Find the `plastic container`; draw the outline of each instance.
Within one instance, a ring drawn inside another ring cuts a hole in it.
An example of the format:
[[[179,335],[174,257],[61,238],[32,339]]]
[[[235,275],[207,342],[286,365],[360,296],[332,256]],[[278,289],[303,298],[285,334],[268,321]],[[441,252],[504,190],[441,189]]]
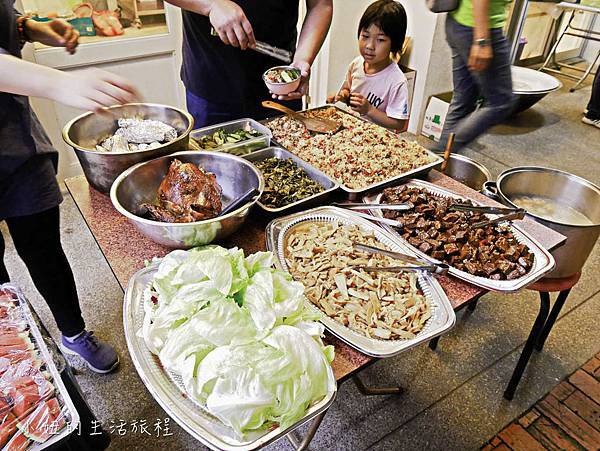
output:
[[[211,149],[205,149],[201,148],[201,150],[216,151],[224,152],[240,156],[246,155],[250,153],[270,146],[272,135],[271,131],[267,127],[252,119],[246,118],[235,120],[195,130],[190,133],[190,137],[199,144],[199,138],[215,133],[218,129],[223,129],[227,133],[242,129],[248,131],[252,129],[259,131],[260,135],[254,138],[235,143],[225,144],[219,147]]]

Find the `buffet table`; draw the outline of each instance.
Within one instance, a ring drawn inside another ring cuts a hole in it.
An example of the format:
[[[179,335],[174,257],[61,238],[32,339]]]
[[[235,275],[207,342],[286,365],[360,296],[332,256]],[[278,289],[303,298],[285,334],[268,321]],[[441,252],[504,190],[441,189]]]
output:
[[[125,289],[131,276],[144,266],[146,260],[166,255],[170,249],[154,243],[139,233],[136,228],[114,209],[109,198],[91,189],[83,175],[65,180],[68,189],[121,287]],[[365,387],[357,376],[359,372],[377,360],[361,353],[334,337],[327,335],[326,342],[335,346],[335,359],[332,364],[336,380],[340,383],[352,378],[361,392],[368,395],[398,393],[402,390],[398,387],[373,389]],[[266,250],[265,239],[265,227],[271,219],[256,207],[248,218],[241,230],[220,244],[225,247],[240,247],[247,254]],[[438,280],[446,293],[454,309],[458,310],[477,301],[487,291],[449,276],[440,276]],[[565,243],[565,237],[529,219],[515,222],[549,251]],[[500,205],[490,199],[458,182],[434,170],[430,172],[427,181],[488,205]],[[313,422],[306,438],[301,442],[288,436],[297,448],[305,448],[317,429],[324,414],[320,414]]]

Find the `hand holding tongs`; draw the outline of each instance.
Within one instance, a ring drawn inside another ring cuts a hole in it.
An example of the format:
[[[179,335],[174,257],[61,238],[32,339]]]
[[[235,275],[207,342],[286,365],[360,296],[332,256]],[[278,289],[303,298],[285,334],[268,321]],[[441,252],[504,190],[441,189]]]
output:
[[[256,47],[248,47],[253,50],[266,55],[271,56],[284,62],[289,64],[292,60],[292,52],[287,50],[282,49],[261,41],[256,40]],[[219,36],[215,29],[211,26],[211,36]]]
[[[415,206],[409,203],[399,204],[387,204],[365,203],[334,203],[331,205],[338,207],[344,208],[352,210],[366,210],[377,209],[381,210],[402,211],[411,210]]]
[[[360,267],[358,268],[370,272],[392,272],[415,271],[423,270],[437,274],[443,275],[448,272],[449,268],[448,264],[438,263],[434,263],[430,261],[401,253],[387,250],[355,242],[353,244],[354,249],[361,251],[383,255],[399,260],[417,265],[418,266],[401,266],[379,267]]]
[[[493,219],[479,222],[470,226],[474,228],[479,228],[515,219],[523,219],[526,212],[523,208],[510,208],[486,206],[473,206],[465,204],[451,204],[448,208],[455,211],[470,211],[485,214],[499,214],[503,215]]]

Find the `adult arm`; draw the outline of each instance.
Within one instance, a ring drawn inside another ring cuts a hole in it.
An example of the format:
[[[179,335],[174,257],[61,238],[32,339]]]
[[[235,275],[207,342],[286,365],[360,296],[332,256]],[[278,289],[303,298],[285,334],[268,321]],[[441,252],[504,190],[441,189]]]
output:
[[[282,100],[299,99],[307,92],[310,69],[328,33],[332,18],[333,10],[333,0],[306,0],[307,12],[303,22],[296,49],[292,66],[297,67],[301,72],[302,80],[298,89],[286,96],[275,96],[273,97]]]
[[[243,10],[238,4],[229,0],[166,0],[170,3],[183,9],[208,17],[212,26],[218,34],[223,43],[236,47],[240,47],[244,50],[249,47],[254,47],[256,43],[252,27]]]
[[[488,67],[493,57],[493,50],[490,42],[489,13],[489,8],[490,0],[473,0],[473,16],[474,20],[473,37],[473,41],[468,61],[468,65],[471,70],[478,71],[483,71]],[[488,44],[481,46],[475,42],[480,39],[488,40]]]
[[[126,80],[109,72],[94,69],[75,73],[69,73],[28,62],[7,54],[0,49],[0,91],[20,95],[47,98],[79,109],[99,111],[104,107],[116,104],[132,102],[138,98],[137,90]]]

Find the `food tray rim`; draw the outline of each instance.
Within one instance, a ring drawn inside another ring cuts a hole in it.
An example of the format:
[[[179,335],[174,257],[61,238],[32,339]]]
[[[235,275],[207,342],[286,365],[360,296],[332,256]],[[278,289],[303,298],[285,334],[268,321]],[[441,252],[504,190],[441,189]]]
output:
[[[288,434],[328,409],[335,400],[337,393],[337,382],[330,393],[310,408],[303,418],[284,430],[279,427],[265,433],[251,441],[240,441],[236,444],[232,437],[226,437],[216,431],[211,431],[191,418],[184,405],[180,402],[176,402],[174,398],[188,398],[187,393],[173,381],[172,376],[159,364],[151,361],[155,359],[160,362],[157,356],[153,355],[147,348],[142,337],[138,336],[134,318],[142,303],[143,299],[133,299],[133,294],[137,285],[143,286],[136,291],[143,292],[144,285],[140,280],[157,271],[159,263],[153,263],[148,266],[137,271],[130,279],[124,295],[123,318],[125,337],[129,353],[139,376],[146,387],[158,404],[187,432],[206,446],[214,450],[229,451],[242,451],[259,449],[270,444]],[[220,427],[227,428],[224,424],[204,410],[203,416],[211,417],[211,421],[220,423]],[[188,399],[194,406],[198,405],[194,400]],[[158,366],[159,370],[153,369]]]
[[[339,183],[335,180],[295,154],[281,146],[270,146],[242,156],[253,164],[257,161],[261,161],[272,156],[278,158],[274,152],[280,152],[293,160],[299,166],[306,171],[309,177],[320,184],[320,180],[316,179],[313,173],[324,179],[332,185],[329,189],[324,186],[325,190],[321,192],[284,206],[275,208],[266,206],[258,199],[257,205],[267,212],[276,214],[283,213],[301,206],[317,201],[322,198],[325,198],[334,192],[339,188]],[[260,159],[261,153],[267,154]]]
[[[449,265],[449,273],[454,276],[466,282],[491,291],[505,293],[512,293],[518,291],[541,278],[555,267],[555,261],[550,252],[545,249],[539,242],[517,225],[510,221],[508,226],[528,247],[534,254],[535,258],[543,258],[546,262],[537,271],[533,271],[520,278],[509,281],[497,281],[479,276],[475,276]],[[424,189],[431,194],[463,200],[468,200],[477,206],[486,206],[481,202],[426,181],[415,179],[410,179],[397,186],[412,186]],[[385,229],[392,233],[421,257],[437,262],[439,261],[422,252],[403,239],[392,226],[382,225]],[[369,203],[373,202],[378,203],[383,192],[378,192],[364,197],[362,202]],[[384,217],[381,211],[371,211],[370,214],[379,217]],[[495,217],[499,215],[488,215]]]
[[[52,377],[51,382],[60,395],[64,406],[66,406],[70,416],[70,420],[60,432],[51,436],[47,441],[35,445],[29,449],[35,451],[45,449],[61,441],[69,436],[76,429],[80,422],[80,417],[78,412],[74,405],[58,371],[48,348],[34,318],[28,303],[21,289],[15,284],[9,282],[0,285],[0,290],[8,289],[17,296],[18,303],[30,328],[30,330],[35,340],[35,344],[42,355],[45,365]]]
[[[442,156],[422,146],[429,156],[434,158],[433,162],[387,179],[375,183],[362,188],[353,189],[338,181],[339,187],[350,196],[354,197],[368,193],[398,182],[409,177],[413,177],[426,174],[432,169],[443,161]],[[359,116],[355,116],[349,112],[335,105],[327,104],[318,107],[308,108],[298,112],[301,113],[316,111],[329,108],[334,108],[340,112],[351,116],[363,122],[372,123]],[[293,153],[293,151],[282,145],[272,135],[271,142]],[[284,115],[279,115],[268,118],[262,122],[266,125],[269,122]],[[374,124],[379,127],[384,127]]]
[[[424,272],[418,272],[418,278],[419,284],[434,310],[439,310],[440,314],[445,316],[444,322],[431,326],[432,330],[419,333],[414,339],[398,340],[382,340],[370,338],[357,333],[329,318],[317,307],[310,304],[313,309],[320,314],[323,324],[329,332],[360,352],[375,358],[387,358],[397,355],[447,332],[454,326],[456,320],[455,313],[447,296],[437,280],[431,275]],[[414,255],[413,251],[398,240],[388,231],[367,220],[357,216],[346,210],[331,206],[324,206],[272,220],[267,226],[266,233],[267,250],[274,252],[276,266],[280,269],[287,272],[287,265],[283,256],[281,246],[281,239],[290,228],[300,223],[313,220],[323,221],[323,216],[329,215],[335,219],[341,219],[364,229],[368,229],[380,237],[386,238],[398,251]],[[382,345],[385,349],[377,348]]]
[[[208,135],[209,133],[219,129],[231,126],[238,125],[243,128],[243,124],[247,124],[252,128],[258,131],[260,135],[253,138],[235,143],[229,143],[213,149],[207,149],[199,148],[203,151],[212,151],[229,153],[233,149],[264,142],[266,146],[255,149],[245,154],[236,156],[243,157],[268,147],[270,146],[273,139],[271,130],[263,124],[251,118],[247,117],[210,125],[192,130],[189,134],[190,139],[196,140],[197,138]]]

